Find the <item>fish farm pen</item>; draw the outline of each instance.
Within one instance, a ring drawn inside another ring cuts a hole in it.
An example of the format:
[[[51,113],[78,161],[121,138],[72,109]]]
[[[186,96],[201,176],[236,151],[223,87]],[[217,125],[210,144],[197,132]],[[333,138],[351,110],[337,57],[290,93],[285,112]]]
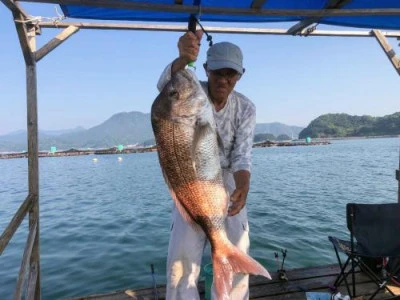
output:
[[[345,0],[297,1],[272,1],[262,0],[220,1],[198,0],[190,4],[182,0],[155,0],[151,1],[115,0],[1,0],[12,16],[20,44],[26,68],[28,156],[28,183],[29,189],[25,200],[21,199],[21,205],[12,218],[0,237],[0,256],[25,218],[29,217],[29,232],[22,258],[20,270],[16,277],[16,284],[13,299],[41,299],[40,220],[39,216],[40,202],[39,180],[37,63],[78,31],[87,29],[106,30],[184,32],[188,30],[188,21],[194,19],[190,16],[200,17],[202,22],[240,23],[297,22],[294,26],[284,29],[221,27],[204,26],[205,31],[215,33],[250,34],[261,36],[270,35],[290,35],[294,38],[306,36],[325,36],[371,38],[376,39],[397,74],[400,75],[400,60],[389,43],[388,38],[400,39],[400,18],[400,1],[389,1]],[[339,273],[339,266],[322,266],[302,269],[287,270],[288,281],[278,279],[279,275],[272,273],[273,281],[251,276],[250,299],[305,299],[305,291],[328,291]],[[88,296],[76,299],[163,299],[165,295],[165,286],[157,286],[157,289],[127,290],[106,295]],[[20,2],[59,4],[65,15],[52,22],[45,22],[38,18],[32,18]],[[356,278],[358,297],[353,299],[368,299],[377,285],[365,278],[363,274],[358,273]],[[37,50],[36,39],[46,28],[57,29],[61,32]],[[363,28],[366,30],[317,30],[315,24],[325,24],[338,26]],[[381,290],[375,299],[400,299]],[[204,283],[200,282],[200,293],[204,298]],[[68,18],[85,20],[69,22]],[[400,295],[398,288],[394,288],[393,293]],[[400,179],[399,170],[396,170],[396,179]],[[340,287],[342,294],[348,294],[344,288]],[[108,20],[105,24],[94,20]],[[140,24],[136,21],[153,22]],[[399,182],[399,202],[400,200],[400,180]],[[183,25],[170,25],[179,22]],[[113,24],[109,21],[120,21]]]

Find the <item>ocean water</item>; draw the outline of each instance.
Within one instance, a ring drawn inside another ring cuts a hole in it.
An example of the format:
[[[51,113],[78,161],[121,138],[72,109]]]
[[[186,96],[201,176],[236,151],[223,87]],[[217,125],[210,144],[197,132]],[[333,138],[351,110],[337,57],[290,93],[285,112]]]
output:
[[[40,228],[42,299],[60,299],[131,288],[152,286],[152,279],[150,265],[154,263],[156,283],[165,283],[165,268],[172,202],[161,174],[156,153],[96,156],[99,161],[93,162],[94,156],[84,156],[40,159]],[[376,203],[397,201],[397,183],[394,172],[399,166],[400,138],[381,138],[377,139],[339,140],[325,146],[258,148],[253,150],[252,186],[248,198],[248,204],[251,241],[251,255],[274,272],[278,267],[273,253],[287,248],[286,269],[336,263],[334,252],[327,235],[347,236],[345,221],[345,205],[349,202]],[[0,160],[0,233],[4,230],[27,194],[27,159],[22,159]],[[27,236],[27,220],[25,220],[0,258],[0,299],[12,299]],[[210,262],[210,256],[206,253],[204,263]]]

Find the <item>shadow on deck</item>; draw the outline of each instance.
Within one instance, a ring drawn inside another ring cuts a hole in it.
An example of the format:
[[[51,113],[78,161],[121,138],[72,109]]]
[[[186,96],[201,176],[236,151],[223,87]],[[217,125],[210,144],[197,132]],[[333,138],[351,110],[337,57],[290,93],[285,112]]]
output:
[[[268,280],[263,277],[255,276],[250,276],[250,299],[263,299],[270,300],[293,299],[305,300],[306,296],[305,291],[331,292],[329,288],[333,283],[339,271],[338,265],[328,265],[326,266],[312,267],[287,270],[287,276],[290,281],[280,281],[276,273],[271,272],[272,280]],[[71,300],[155,300],[153,288],[145,288],[143,289],[130,289],[109,293],[76,298],[69,299]],[[362,273],[358,273],[356,277],[356,291],[358,296],[352,300],[362,300],[366,299],[376,290],[376,284],[370,280]],[[373,299],[400,299],[400,296],[396,297],[391,296],[388,292],[382,291]],[[159,300],[165,299],[165,285],[157,285]],[[204,280],[199,283],[199,290],[201,299],[204,299]],[[400,287],[389,285],[396,295],[400,295]],[[348,294],[345,287],[338,287],[342,294]]]

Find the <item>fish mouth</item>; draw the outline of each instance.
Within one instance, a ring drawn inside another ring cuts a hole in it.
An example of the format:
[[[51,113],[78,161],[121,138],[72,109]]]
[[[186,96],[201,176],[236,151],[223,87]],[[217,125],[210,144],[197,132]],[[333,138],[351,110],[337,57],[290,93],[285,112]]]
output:
[[[202,91],[202,88],[198,79],[195,73],[192,71],[188,69],[183,69],[179,71],[177,75],[180,75],[188,84],[189,85],[193,85],[192,89],[194,90],[192,91],[198,90]]]
[[[184,80],[187,85],[188,88],[190,88],[193,99],[200,100],[204,99],[204,101],[199,101],[201,106],[206,105],[207,103],[207,97],[196,75],[192,70],[188,69],[182,69],[177,72],[176,75],[180,77]]]
[[[195,74],[191,71],[187,69],[180,69],[176,74],[177,77],[183,77],[183,79],[189,82],[195,81]]]
[[[202,119],[202,116],[207,108],[208,98],[194,72],[187,69],[182,69],[173,74],[169,83],[171,91],[176,92],[178,96],[171,96],[168,94],[165,95],[165,103],[169,103],[169,107],[163,106],[158,110],[165,111],[163,117],[174,123],[192,126],[197,119]]]

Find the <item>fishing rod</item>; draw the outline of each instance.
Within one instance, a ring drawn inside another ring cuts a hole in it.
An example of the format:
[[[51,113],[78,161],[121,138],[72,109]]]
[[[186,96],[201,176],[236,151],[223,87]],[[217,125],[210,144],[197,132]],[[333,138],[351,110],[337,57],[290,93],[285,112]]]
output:
[[[151,264],[151,272],[153,283],[153,288],[154,300],[158,300],[159,298],[156,282],[155,277],[154,266],[155,265]]]
[[[282,262],[280,270],[278,270],[279,278],[279,279],[284,281],[288,281],[288,277],[287,277],[285,269],[283,268],[285,260],[287,253],[287,249],[281,249],[283,260],[282,258]]]
[[[278,252],[274,252],[274,254],[277,264],[277,272],[279,280],[286,281],[288,281],[288,277],[287,277],[285,269],[283,268],[285,259],[287,254],[287,249],[281,249],[282,257],[282,263],[279,269],[279,256]]]

